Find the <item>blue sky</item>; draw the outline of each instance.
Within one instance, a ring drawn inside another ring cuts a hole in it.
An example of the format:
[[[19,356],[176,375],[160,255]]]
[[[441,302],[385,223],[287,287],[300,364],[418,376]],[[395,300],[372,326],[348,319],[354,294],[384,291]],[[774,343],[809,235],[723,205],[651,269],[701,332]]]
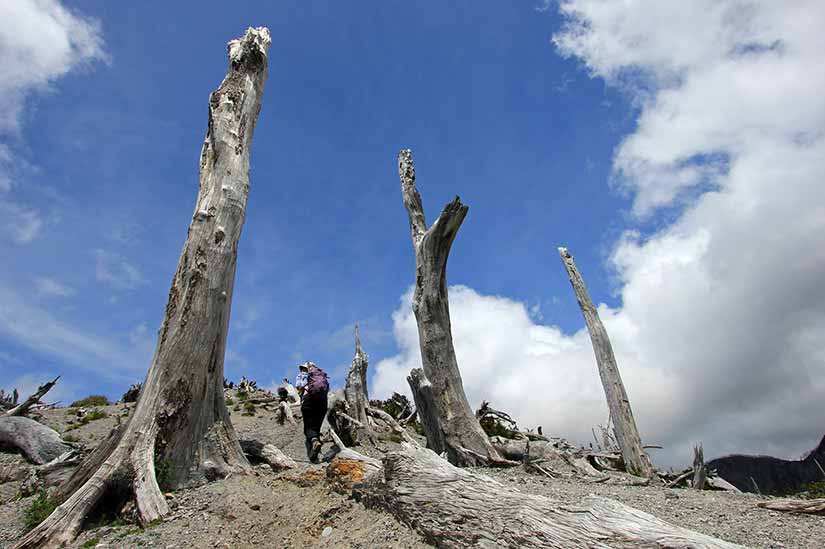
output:
[[[816,171],[824,116],[804,90],[816,87],[823,70],[815,55],[817,37],[800,32],[801,21],[823,19],[815,3],[777,17],[769,3],[755,1],[752,13],[724,18],[724,9],[633,2],[620,13],[605,3],[517,1],[439,2],[279,3],[139,2],[45,1],[20,3],[32,9],[4,22],[0,69],[19,76],[4,89],[18,107],[0,127],[0,205],[7,214],[0,281],[0,385],[31,388],[47,376],[61,374],[61,400],[100,391],[114,399],[145,375],[197,191],[197,160],[205,131],[207,98],[226,72],[225,43],[251,26],[268,26],[272,36],[268,80],[252,149],[251,194],[240,247],[226,367],[228,378],[251,377],[265,385],[294,373],[297,363],[310,359],[331,371],[339,385],[352,356],[351,327],[358,322],[375,374],[375,391],[404,390],[403,374],[418,361],[405,296],[414,276],[414,260],[394,159],[399,148],[412,148],[428,221],[457,193],[471,208],[449,258],[448,282],[459,287],[453,325],[467,318],[458,353],[471,401],[501,398],[527,425],[545,422],[565,436],[583,438],[605,409],[583,323],[555,246],[569,246],[609,327],[629,389],[642,429],[682,452],[692,437],[718,440],[717,449],[795,453],[821,434],[814,426],[771,422],[770,437],[747,403],[755,395],[784,407],[772,371],[799,377],[814,403],[824,387],[807,382],[821,373],[823,348],[808,342],[806,330],[825,321],[825,304],[804,295],[825,270],[825,260],[816,255],[777,301],[755,310],[762,297],[777,292],[777,279],[757,256],[773,237],[756,230],[766,219],[752,212],[777,201],[771,193],[780,177],[802,205],[820,198],[803,169],[756,184],[749,177],[779,149],[793,165]],[[685,382],[707,371],[711,382],[748,378],[754,382],[711,394],[706,402],[681,402],[663,415]],[[565,410],[525,398],[524,378],[541,365]],[[777,63],[777,94],[740,92],[738,106],[726,102],[743,79],[758,82],[770,63]],[[50,66],[37,60],[66,46],[57,35],[36,30],[42,15],[77,42]],[[747,282],[729,267],[732,252],[753,259],[752,270],[766,275]],[[731,390],[742,394],[715,414],[684,411],[724,401]],[[740,337],[772,342],[771,352],[745,353]],[[824,221],[812,208],[801,247]],[[758,44],[787,43],[781,55]],[[799,103],[780,119],[765,114]],[[526,334],[533,334],[515,348],[496,354]],[[475,357],[470,349],[486,346],[491,352]],[[732,308],[742,317],[724,318]]]

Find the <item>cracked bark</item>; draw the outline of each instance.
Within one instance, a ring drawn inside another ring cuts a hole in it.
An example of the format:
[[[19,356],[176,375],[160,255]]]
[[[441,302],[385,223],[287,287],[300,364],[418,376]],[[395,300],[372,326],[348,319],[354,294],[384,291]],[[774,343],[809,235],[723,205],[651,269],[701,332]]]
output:
[[[452,339],[446,278],[447,259],[453,242],[468,210],[458,197],[446,205],[435,223],[427,230],[421,198],[415,185],[415,171],[410,150],[402,150],[398,155],[398,167],[404,204],[408,214],[416,262],[416,280],[413,301],[413,310],[417,321],[423,372],[433,389],[424,397],[415,394],[413,383],[414,396],[425,431],[429,447],[438,453],[446,452],[448,460],[453,464],[467,466],[496,464],[503,461],[482,429],[467,400],[456,358]],[[430,406],[422,405],[423,398],[430,399]]]
[[[134,413],[122,431],[113,434],[105,448],[91,456],[99,467],[82,466],[72,480],[73,493],[61,492],[66,499],[46,520],[16,543],[15,548],[56,547],[75,539],[85,519],[108,490],[124,490],[134,496],[140,520],[144,525],[164,516],[170,511],[156,481],[155,463],[162,460],[170,472],[169,487],[178,488],[250,469],[231,423],[223,395],[223,365],[237,255],[237,247],[243,225],[249,188],[249,148],[260,107],[267,73],[267,52],[271,41],[267,28],[248,29],[244,36],[228,43],[229,68],[222,84],[209,97],[208,128],[201,153],[199,193],[184,247],[173,279],[156,349]]]

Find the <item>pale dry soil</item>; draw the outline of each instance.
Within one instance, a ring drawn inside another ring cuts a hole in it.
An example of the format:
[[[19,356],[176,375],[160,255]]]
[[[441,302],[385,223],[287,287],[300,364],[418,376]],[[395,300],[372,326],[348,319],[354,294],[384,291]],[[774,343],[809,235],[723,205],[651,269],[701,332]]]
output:
[[[274,443],[299,463],[299,470],[276,474],[265,466],[255,466],[255,475],[236,475],[214,483],[168,494],[172,511],[163,523],[143,529],[130,525],[100,527],[85,531],[72,547],[128,548],[141,547],[167,549],[178,548],[299,548],[309,547],[413,549],[428,547],[418,534],[386,513],[368,509],[346,497],[331,491],[323,479],[322,468],[307,463],[299,419],[297,425],[278,425],[271,410],[259,407],[254,417],[242,416],[239,410],[231,413],[239,437]],[[660,486],[628,486],[619,477],[606,483],[594,483],[582,478],[549,478],[530,475],[519,469],[480,469],[476,470],[525,492],[544,495],[574,505],[590,494],[613,498],[675,524],[753,548],[825,549],[825,516],[790,515],[757,508],[756,503],[764,498],[752,495],[664,488]],[[0,547],[8,547],[22,534],[23,510],[29,506],[32,498],[16,499],[19,482],[0,484]],[[127,419],[131,404],[102,407],[110,416],[72,430],[70,436],[90,449],[106,436],[118,419]],[[66,408],[44,412],[40,420],[63,433],[71,424]],[[356,448],[377,458],[398,445],[386,439],[378,448]],[[13,454],[0,452],[0,464],[21,459]]]

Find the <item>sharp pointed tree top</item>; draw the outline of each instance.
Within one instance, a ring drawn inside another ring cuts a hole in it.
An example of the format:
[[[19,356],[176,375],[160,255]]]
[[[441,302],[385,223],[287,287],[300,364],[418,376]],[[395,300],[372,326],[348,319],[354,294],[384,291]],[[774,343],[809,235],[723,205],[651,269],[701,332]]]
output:
[[[229,41],[227,45],[229,59],[233,66],[237,66],[245,61],[251,61],[262,58],[266,60],[267,52],[271,43],[271,37],[268,27],[249,27],[243,36]]]
[[[362,351],[358,325],[356,323],[354,331],[355,345],[355,350],[356,354],[360,354]]]

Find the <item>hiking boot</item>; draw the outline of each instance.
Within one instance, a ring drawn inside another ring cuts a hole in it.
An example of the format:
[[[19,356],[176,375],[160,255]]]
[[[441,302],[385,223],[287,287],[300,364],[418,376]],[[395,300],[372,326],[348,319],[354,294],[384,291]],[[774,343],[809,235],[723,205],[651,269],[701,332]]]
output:
[[[321,450],[322,444],[318,438],[313,438],[311,442],[311,450],[309,458],[311,463],[319,463],[318,457]]]

